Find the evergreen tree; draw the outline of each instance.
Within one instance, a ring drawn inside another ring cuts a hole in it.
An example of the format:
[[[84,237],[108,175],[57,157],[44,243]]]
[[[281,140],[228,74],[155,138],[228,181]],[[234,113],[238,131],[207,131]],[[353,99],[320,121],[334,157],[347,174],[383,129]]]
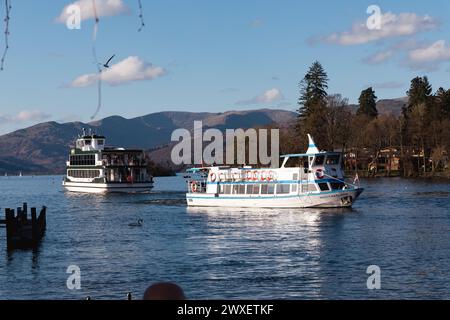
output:
[[[311,66],[303,79],[300,83],[300,97],[298,101],[299,107],[298,113],[300,118],[306,118],[315,111],[314,109],[322,107],[326,102],[328,82],[327,74],[321,64],[316,60]]]
[[[426,156],[429,154],[432,143],[432,137],[430,127],[436,115],[433,111],[435,105],[433,96],[432,95],[432,87],[426,76],[422,77],[416,77],[411,80],[410,88],[407,93],[409,99],[407,107],[403,110],[406,121],[406,140],[410,142],[419,152],[422,156],[422,162],[417,161],[417,172],[421,171],[426,172]]]
[[[414,106],[421,104],[428,104],[432,91],[432,87],[429,82],[427,77],[426,76],[422,77],[417,77],[411,80],[410,89],[406,92],[409,99],[408,107],[407,107],[406,111],[411,112]]]
[[[299,117],[297,132],[301,137],[302,141],[306,138],[306,134],[308,133],[312,134],[318,144],[322,145],[323,148],[327,148],[326,141],[326,134],[323,128],[324,123],[326,123],[327,109],[327,99],[328,77],[322,65],[316,60],[311,66],[304,78],[300,83],[300,97],[298,101],[299,107],[298,111]]]
[[[435,98],[437,116],[441,119],[445,119],[450,120],[450,88],[449,90],[445,90],[445,89],[441,87],[437,91],[435,95],[436,100]]]
[[[367,116],[372,119],[377,117],[378,116],[378,112],[376,106],[376,100],[377,98],[374,91],[371,86],[361,92],[361,94],[359,98],[359,107],[357,111],[358,116],[359,115],[363,114]]]

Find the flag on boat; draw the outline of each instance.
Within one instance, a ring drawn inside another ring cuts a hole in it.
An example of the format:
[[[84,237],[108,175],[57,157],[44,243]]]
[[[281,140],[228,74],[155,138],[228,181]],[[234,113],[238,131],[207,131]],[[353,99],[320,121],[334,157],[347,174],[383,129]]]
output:
[[[357,184],[358,183],[359,185],[359,178],[358,173],[356,173],[354,179],[353,184]]]

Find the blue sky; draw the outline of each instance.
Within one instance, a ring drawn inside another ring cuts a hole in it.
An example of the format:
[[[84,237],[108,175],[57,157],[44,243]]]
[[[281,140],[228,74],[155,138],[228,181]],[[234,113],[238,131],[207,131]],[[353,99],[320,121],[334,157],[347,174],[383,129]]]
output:
[[[165,110],[222,112],[228,110],[256,109],[264,107],[295,110],[298,96],[298,84],[313,61],[320,60],[330,77],[329,93],[340,93],[355,103],[361,90],[373,85],[379,98],[403,97],[411,79],[418,75],[428,75],[435,90],[440,86],[449,88],[450,64],[450,24],[447,18],[450,8],[450,2],[446,0],[413,3],[405,0],[391,1],[318,1],[283,0],[198,0],[186,1],[164,0],[142,1],[146,27],[139,33],[138,0],[96,0],[100,16],[110,10],[107,16],[101,16],[96,46],[99,59],[104,62],[115,53],[110,69],[104,72],[102,108],[95,119],[117,114],[128,118]],[[82,20],[80,30],[69,30],[64,23],[57,22],[65,7],[75,1],[25,0],[11,0],[10,45],[4,71],[0,73],[0,134],[47,120],[64,122],[77,120],[89,121],[95,110],[97,101],[95,66],[91,46],[93,19]],[[378,5],[383,15],[381,29],[377,31],[366,30],[367,8],[373,4]],[[3,17],[4,5],[1,1],[0,12]],[[0,49],[3,50],[4,40],[1,36]],[[90,12],[82,12],[87,18]]]

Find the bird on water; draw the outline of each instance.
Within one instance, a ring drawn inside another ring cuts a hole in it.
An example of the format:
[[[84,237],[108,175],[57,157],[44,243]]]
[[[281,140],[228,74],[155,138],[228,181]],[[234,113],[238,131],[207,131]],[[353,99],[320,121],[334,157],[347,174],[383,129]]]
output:
[[[140,219],[136,222],[130,223],[129,226],[132,227],[141,227],[143,224],[143,219]]]

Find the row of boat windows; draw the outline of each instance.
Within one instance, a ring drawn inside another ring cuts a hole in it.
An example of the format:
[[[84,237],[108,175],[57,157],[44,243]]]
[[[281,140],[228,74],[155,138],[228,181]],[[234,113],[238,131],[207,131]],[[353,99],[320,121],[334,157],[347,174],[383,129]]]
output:
[[[95,155],[93,154],[90,154],[86,155],[71,155],[70,158],[70,165],[73,166],[78,166],[82,165],[87,166],[91,166],[95,165]]]
[[[327,155],[329,156],[321,155],[314,156],[315,157],[313,165],[315,166],[328,165],[336,165],[340,163],[340,156],[338,155]],[[308,159],[306,159],[298,157],[293,157],[288,159],[285,165],[286,168],[293,167],[299,167],[308,168]],[[310,161],[312,161],[313,157],[310,157]]]
[[[264,195],[275,194],[282,194],[297,193],[299,185],[297,184],[258,184],[226,185],[219,185],[219,194],[260,194]],[[328,185],[328,183],[319,183],[318,185],[321,191],[330,191],[330,186],[332,190],[342,190],[345,185],[341,182],[333,182]],[[300,184],[302,194],[303,193],[317,191],[315,184]]]
[[[78,178],[96,178],[100,176],[100,170],[68,170],[68,175],[69,177]]]
[[[297,192],[298,184],[248,184],[246,185],[220,185],[219,193],[224,194],[274,194],[276,190],[276,194],[287,194],[291,192]]]

